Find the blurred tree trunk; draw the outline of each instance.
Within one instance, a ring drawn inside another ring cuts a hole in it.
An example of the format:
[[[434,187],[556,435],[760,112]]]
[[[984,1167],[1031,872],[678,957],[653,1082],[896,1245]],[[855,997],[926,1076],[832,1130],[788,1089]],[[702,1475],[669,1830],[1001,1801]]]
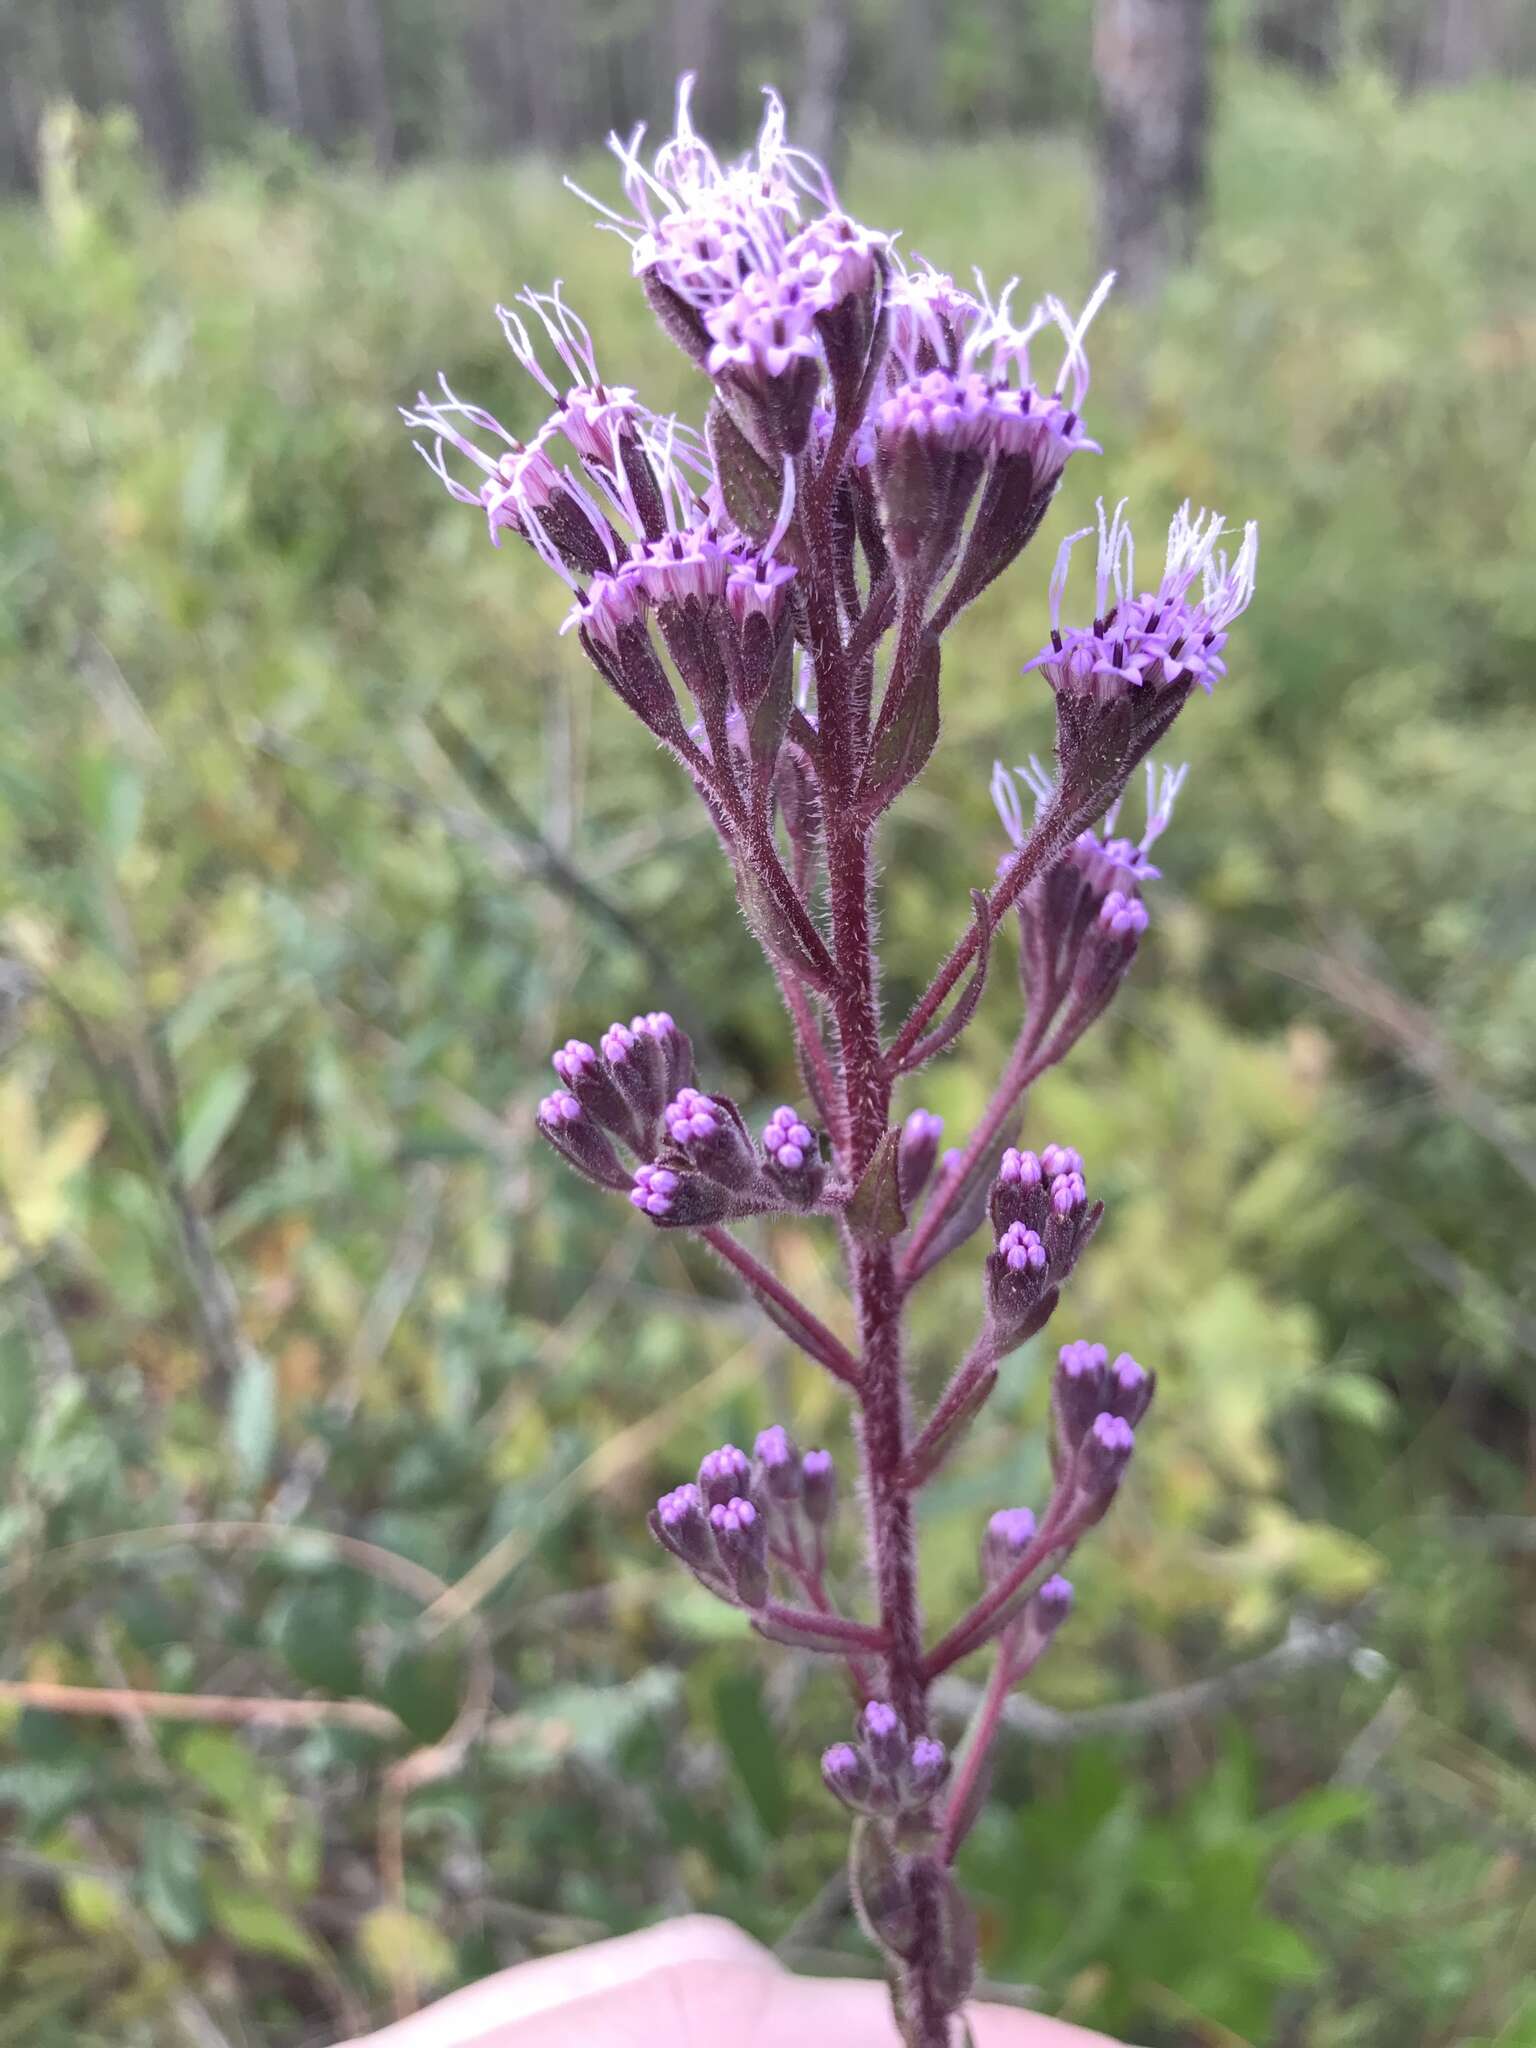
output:
[[[186,189],[195,178],[199,158],[196,117],[168,0],[122,0],[119,23],[128,91],[145,143],[158,165],[167,188],[174,192]]]
[[[811,0],[802,41],[802,82],[794,128],[799,143],[822,161],[836,179],[840,175],[846,152],[846,89],[851,45],[850,0]]]
[[[899,99],[896,112],[916,136],[929,136],[937,131],[939,112],[939,41],[935,16],[944,0],[901,0],[895,28]]]
[[[65,86],[70,98],[85,112],[95,115],[101,111],[107,99],[102,76],[103,37],[104,21],[98,0],[58,0],[58,29]]]
[[[23,34],[20,18],[20,0],[0,0],[0,190],[37,192],[37,108],[23,83],[21,59]]]
[[[692,72],[697,77],[691,102],[695,121],[701,132],[717,144],[735,138],[740,120],[737,69],[732,30],[732,10],[726,0],[672,0],[671,31],[674,75]]]
[[[1101,249],[1104,261],[1118,271],[1122,290],[1136,298],[1155,293],[1171,269],[1192,254],[1204,200],[1206,139],[1209,109],[1208,44],[1209,0],[1098,0],[1093,55],[1100,99],[1098,140]]]
[[[516,89],[518,62],[511,14],[505,0],[480,0],[464,27],[464,44],[474,109],[473,145],[481,154],[494,155],[510,152],[529,139],[519,117]]]
[[[387,170],[393,162],[395,139],[386,50],[377,0],[329,0],[323,19],[331,140],[360,129],[368,136],[376,168]]]
[[[1406,90],[1460,85],[1502,71],[1514,63],[1521,40],[1520,25],[1529,0],[1420,0],[1419,6],[1397,9],[1389,18],[1386,34],[1390,66]]]
[[[1341,0],[1263,0],[1257,10],[1252,29],[1255,48],[1264,59],[1286,65],[1305,76],[1321,81],[1334,77],[1340,61],[1343,26]]]
[[[245,105],[250,112],[264,119],[270,114],[260,40],[255,10],[256,0],[229,0],[229,32],[234,69],[241,86]]]
[[[304,105],[298,52],[288,0],[249,0],[249,13],[256,63],[261,82],[263,114],[295,134],[304,133]]]

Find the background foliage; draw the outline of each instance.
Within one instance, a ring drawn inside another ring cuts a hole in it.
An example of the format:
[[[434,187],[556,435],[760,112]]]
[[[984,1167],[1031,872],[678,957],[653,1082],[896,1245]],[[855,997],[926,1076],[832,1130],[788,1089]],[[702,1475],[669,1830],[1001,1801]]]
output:
[[[11,723],[0,765],[8,1061],[0,1072],[0,1537],[6,1680],[372,1703],[310,1728],[72,1719],[0,1704],[0,2044],[318,2043],[497,1963],[690,1906],[728,1913],[812,1967],[858,1954],[834,1898],[843,1831],[814,1774],[844,1702],[657,1568],[642,1509],[710,1444],[793,1410],[807,1438],[845,1445],[838,1401],[742,1314],[723,1274],[592,1197],[529,1137],[550,1044],[659,1001],[689,1019],[742,1099],[771,1104],[793,1085],[775,1015],[698,818],[556,631],[559,593],[434,491],[391,414],[435,367],[514,420],[528,402],[489,310],[521,280],[561,275],[621,373],[658,406],[698,401],[601,236],[547,170],[419,169],[387,186],[282,160],[230,168],[169,213],[117,125],[53,116],[41,209],[0,218],[0,374],[11,418],[0,490],[0,666]],[[1342,1622],[1328,1656],[1153,1732],[1012,1744],[966,1874],[984,1903],[984,1968],[1062,2012],[1146,2043],[1536,2043],[1532,1187],[1536,967],[1530,941],[1536,273],[1528,86],[1400,104],[1370,71],[1313,90],[1239,69],[1225,83],[1206,253],[1154,312],[1111,309],[1096,332],[1094,421],[1108,454],[1074,476],[1054,529],[1124,491],[1154,529],[1186,492],[1264,522],[1261,588],[1224,690],[1182,724],[1193,767],[1134,979],[1109,1027],[1039,1095],[1030,1128],[1080,1144],[1111,1207],[1056,1336],[1102,1331],[1165,1373],[1145,1467],[1084,1564],[1079,1612],[1040,1683],[1070,1715],[1221,1672],[1310,1623]],[[986,773],[1049,739],[1043,692],[1016,673],[1043,633],[1045,552],[970,616],[948,667],[945,744],[887,840],[888,986],[900,1009],[999,850]],[[849,200],[939,261],[1079,296],[1092,279],[1080,147],[1055,133],[918,152],[872,138],[852,153]],[[963,1598],[983,1513],[1038,1487],[1044,1363],[1027,1351],[928,1517],[933,1607]],[[961,1057],[925,1075],[924,1099],[963,1126],[1012,1030],[1004,975]],[[958,1257],[922,1315],[924,1376],[973,1316],[974,1263]],[[771,1248],[829,1319],[839,1314],[820,1237],[785,1227]]]

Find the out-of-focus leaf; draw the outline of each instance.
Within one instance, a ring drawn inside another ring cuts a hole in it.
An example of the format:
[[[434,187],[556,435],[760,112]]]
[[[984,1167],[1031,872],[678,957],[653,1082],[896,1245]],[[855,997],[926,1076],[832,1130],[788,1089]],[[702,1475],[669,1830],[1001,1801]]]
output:
[[[154,1924],[168,1940],[183,1943],[193,1941],[204,1929],[206,1918],[201,1882],[202,1854],[197,1838],[181,1820],[173,1813],[158,1813],[147,1818],[141,1841],[140,1885],[145,1908]]]
[[[770,1837],[779,1838],[790,1823],[790,1800],[780,1757],[778,1736],[764,1706],[761,1679],[755,1671],[726,1672],[714,1686],[713,1701],[716,1729],[758,1819]]]

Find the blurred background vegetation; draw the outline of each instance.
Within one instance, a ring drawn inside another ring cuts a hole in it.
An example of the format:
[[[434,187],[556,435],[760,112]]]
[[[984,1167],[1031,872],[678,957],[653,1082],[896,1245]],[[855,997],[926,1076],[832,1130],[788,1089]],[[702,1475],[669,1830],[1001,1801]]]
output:
[[[757,1107],[793,1090],[781,1027],[701,820],[556,629],[562,594],[435,490],[393,416],[430,373],[531,425],[491,303],[561,274],[612,369],[662,408],[701,396],[541,150],[581,142],[581,182],[605,189],[593,141],[609,119],[664,115],[684,17],[731,36],[722,118],[743,121],[761,75],[794,85],[784,10],[579,4],[501,12],[554,41],[505,102],[472,57],[495,8],[285,4],[11,8],[0,319],[0,670],[10,724],[0,761],[0,1606],[0,2048],[318,2045],[493,1966],[689,1907],[729,1914],[806,1967],[859,1967],[837,1880],[845,1833],[814,1768],[847,1703],[657,1566],[643,1509],[711,1444],[792,1413],[804,1438],[848,1447],[834,1391],[754,1324],[719,1271],[595,1197],[530,1138],[551,1044],[663,1003],[712,1045],[711,1077]],[[1107,454],[1073,469],[1055,531],[1124,492],[1154,532],[1184,494],[1263,522],[1260,598],[1234,638],[1232,683],[1181,724],[1192,769],[1134,978],[1107,1027],[1039,1094],[1029,1128],[1082,1146],[1111,1212],[1053,1335],[1101,1334],[1159,1365],[1165,1390],[1136,1485],[1082,1561],[1080,1599],[966,1856],[991,1978],[1142,2044],[1536,2044],[1536,1429],[1532,667],[1536,665],[1536,94],[1522,9],[1295,4],[1210,22],[1209,160],[1198,248],[1150,299],[1113,304],[1095,329],[1093,423]],[[834,123],[851,206],[941,264],[1080,298],[1097,273],[1089,8],[957,5],[854,8]],[[987,772],[1049,742],[1045,692],[1017,671],[1043,637],[1046,544],[956,632],[941,752],[886,840],[888,988],[902,1009],[1000,849]],[[964,1599],[983,1515],[1040,1489],[1044,1352],[1030,1349],[927,1510],[933,1609]],[[278,22],[300,38],[349,23],[351,67],[298,66],[309,99],[283,110],[229,28]],[[925,1074],[921,1098],[963,1129],[1013,1030],[1005,973],[960,1056]],[[918,1318],[924,1382],[975,1314],[975,1261],[957,1257]],[[173,154],[138,68],[156,21],[172,32],[190,155]],[[823,1235],[785,1226],[767,1247],[830,1321],[841,1320]],[[388,89],[337,99],[374,25]],[[52,1712],[69,1685],[133,1695],[110,1718]],[[465,162],[515,141],[525,162]]]

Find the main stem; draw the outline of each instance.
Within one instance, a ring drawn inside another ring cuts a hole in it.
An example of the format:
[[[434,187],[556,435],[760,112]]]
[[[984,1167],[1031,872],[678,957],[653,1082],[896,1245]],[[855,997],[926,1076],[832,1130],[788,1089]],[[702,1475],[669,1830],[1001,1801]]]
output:
[[[868,1496],[870,1538],[881,1620],[889,1642],[885,1655],[887,1697],[912,1737],[927,1732],[928,1717],[913,1501],[904,1477],[909,1419],[902,1350],[902,1293],[889,1240],[874,1241],[847,1233],[845,1248],[861,1337],[860,1430]],[[843,1066],[849,1172],[857,1178],[871,1161],[889,1125],[891,1082],[882,1053],[871,914],[870,829],[849,811],[827,820],[829,893],[839,985],[836,1009]],[[901,1965],[902,2004],[913,2048],[950,2048],[950,2009],[932,1981],[942,1930],[943,1873],[933,1855],[917,1855],[910,1868],[917,1929],[910,1958]]]

